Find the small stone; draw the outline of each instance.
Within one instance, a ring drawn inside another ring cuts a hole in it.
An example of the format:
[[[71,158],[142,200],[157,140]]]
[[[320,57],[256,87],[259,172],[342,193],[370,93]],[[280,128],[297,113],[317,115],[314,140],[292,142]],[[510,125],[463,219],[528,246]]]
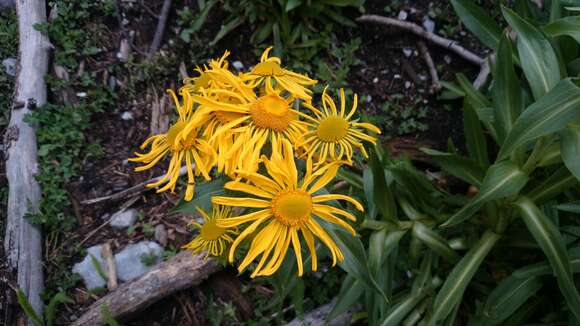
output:
[[[372,96],[371,95],[367,95],[366,100],[367,103],[371,103],[372,101]]]
[[[377,77],[373,78],[372,82],[376,84],[377,82],[378,84],[379,79],[380,78]]]
[[[14,58],[7,58],[2,61],[2,66],[3,64],[6,74],[7,74],[14,77],[16,74],[16,68],[17,60]]]
[[[432,20],[427,16],[425,16],[422,24],[423,26],[428,32],[433,33],[435,29],[435,22]]]
[[[421,81],[426,81],[427,79],[428,78],[424,75],[420,74],[418,76]]]
[[[240,61],[233,61],[232,64],[233,67],[238,70],[243,70],[244,68],[244,66],[242,62]]]
[[[85,92],[80,92],[76,93],[76,96],[82,98],[86,97],[87,95],[87,93]]]
[[[404,48],[403,51],[403,55],[404,53],[405,57],[410,57],[412,55],[413,51],[411,48]]]
[[[444,57],[444,61],[448,64],[450,64],[452,61],[451,57],[449,55],[445,55]]]
[[[117,81],[115,77],[114,76],[110,76],[108,80],[108,86],[109,90],[114,91],[116,87],[117,83]]]
[[[135,209],[129,209],[127,210],[118,212],[114,214],[111,218],[110,223],[111,227],[116,228],[114,229],[121,230],[130,227],[137,221],[139,212]]]
[[[160,245],[155,242],[149,241],[142,241],[128,246],[122,250],[122,251],[115,255],[115,262],[117,269],[117,275],[119,280],[125,282],[141,276],[150,270],[161,261],[161,256],[163,249]]]
[[[398,19],[403,21],[407,19],[408,15],[407,11],[401,10],[398,15]]]
[[[405,88],[407,89],[411,87],[412,83],[409,81],[405,81]]]
[[[157,242],[162,246],[165,247],[167,244],[168,239],[168,235],[165,227],[163,224],[159,224],[155,226],[154,237]]]
[[[127,121],[132,120],[133,118],[133,113],[129,111],[126,111],[121,114],[121,119]]]
[[[401,75],[400,74],[396,74],[392,77],[395,79],[400,79],[401,77]]]
[[[127,39],[122,39],[120,43],[119,50],[116,55],[118,59],[122,62],[126,62],[128,61],[131,54],[131,50],[130,45]]]
[[[89,290],[106,286],[106,280],[99,274],[91,256],[93,256],[99,264],[101,269],[106,275],[107,271],[106,266],[103,259],[101,255],[102,245],[97,245],[87,249],[87,254],[81,262],[74,265],[72,270],[74,274],[75,273],[80,275],[87,289]]]

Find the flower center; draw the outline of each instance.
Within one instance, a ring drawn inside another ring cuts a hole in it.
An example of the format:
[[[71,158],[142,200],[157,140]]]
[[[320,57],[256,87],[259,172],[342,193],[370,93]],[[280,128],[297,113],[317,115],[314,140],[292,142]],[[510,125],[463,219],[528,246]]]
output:
[[[172,126],[171,126],[167,133],[167,141],[170,147],[174,151],[179,151],[186,150],[190,148],[194,145],[196,139],[196,135],[194,130],[185,140],[178,140],[178,136],[181,132],[186,126],[187,122],[183,121],[179,121]]]
[[[277,62],[273,61],[266,61],[258,64],[254,67],[250,73],[251,74],[262,76],[284,76],[285,74],[284,69],[280,67],[280,66]]]
[[[272,209],[275,217],[282,223],[288,226],[295,226],[300,225],[306,221],[310,216],[313,207],[311,196],[306,192],[298,190],[292,190],[279,193],[272,201]]]
[[[216,221],[215,219],[211,219],[211,220],[206,221],[202,226],[200,234],[202,238],[203,239],[209,241],[217,240],[219,238],[225,233],[226,229],[224,228],[219,227],[216,225]]]
[[[344,118],[337,116],[333,115],[325,118],[321,121],[317,128],[317,132],[318,136],[322,141],[329,142],[334,142],[338,141],[347,135],[347,133],[349,126],[348,122]]]
[[[240,113],[225,111],[214,111],[213,113],[216,118],[221,124],[225,124],[230,122],[242,116],[242,114]]]
[[[291,111],[289,106],[283,99],[276,95],[266,95],[257,99],[250,107],[250,113],[254,122],[258,127],[266,129],[272,129],[279,132],[285,131],[291,121],[295,119],[295,114]]]

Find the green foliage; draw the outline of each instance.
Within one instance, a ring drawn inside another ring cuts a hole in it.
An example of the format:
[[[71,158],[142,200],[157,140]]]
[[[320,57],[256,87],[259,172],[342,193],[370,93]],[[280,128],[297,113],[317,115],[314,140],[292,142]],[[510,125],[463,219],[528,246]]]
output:
[[[16,293],[18,302],[20,306],[26,315],[35,325],[40,326],[53,326],[56,314],[57,307],[61,304],[67,303],[71,304],[75,302],[70,298],[63,292],[59,292],[52,297],[49,302],[44,309],[44,316],[42,317],[38,315],[31,305],[23,291],[21,289],[17,289]]]
[[[349,182],[354,193],[365,194],[367,213],[361,224],[362,233],[368,236],[368,243],[360,253],[360,245],[353,243],[342,247],[346,258],[351,254],[366,258],[370,274],[380,287],[380,291],[357,270],[345,268],[348,273],[331,316],[336,316],[356,303],[362,303],[369,325],[516,325],[532,323],[567,324],[580,320],[580,295],[574,281],[574,273],[578,273],[579,213],[579,150],[580,88],[573,72],[566,69],[580,57],[576,21],[578,12],[561,7],[559,1],[553,1],[543,10],[534,9],[517,1],[516,11],[502,8],[505,24],[518,33],[516,42],[486,12],[470,0],[453,0],[452,4],[465,25],[483,42],[496,51],[497,59],[492,68],[493,82],[478,91],[463,75],[457,75],[457,84],[445,84],[453,98],[462,98],[465,131],[467,155],[461,155],[451,143],[447,152],[424,149],[443,172],[464,182],[462,189],[477,189],[476,194],[450,193],[456,189],[436,189],[427,178],[405,161],[393,161],[378,150],[370,153],[369,167],[364,171],[362,183]],[[385,292],[389,301],[377,300]]]
[[[16,16],[14,11],[7,11],[5,12],[0,12],[0,44],[3,44],[0,48],[0,61],[9,58],[17,59],[18,35],[18,26],[16,22]],[[14,82],[15,82],[14,77],[7,74],[3,66],[0,69],[0,130],[2,130],[8,125],[9,117],[13,94]]]
[[[394,135],[406,135],[424,132],[428,130],[428,125],[423,121],[427,117],[428,109],[423,103],[423,99],[417,99],[408,104],[403,101],[405,97],[401,94],[394,94],[390,96],[390,100],[383,103],[380,107],[380,111],[377,115],[365,116],[369,120],[382,126],[384,130],[393,134]]]
[[[107,305],[106,304],[102,304],[100,308],[101,309],[101,313],[104,319],[108,326],[120,326],[121,324],[116,321],[113,317]]]
[[[252,29],[251,42],[255,45],[273,44],[275,54],[301,58],[305,62],[314,56],[318,50],[330,46],[330,34],[333,29],[333,24],[348,26],[356,26],[345,14],[352,7],[361,8],[365,0],[283,0],[279,1],[269,0],[264,1],[252,0],[233,1],[225,0],[221,6],[229,15],[209,45],[214,45],[240,26],[246,23]],[[190,20],[192,24],[183,24],[185,28],[179,33],[182,40],[189,42],[192,34],[199,30],[205,22],[210,10],[217,4],[218,0],[200,1],[201,6],[200,11],[194,19],[189,9],[185,9],[179,12],[181,21]]]

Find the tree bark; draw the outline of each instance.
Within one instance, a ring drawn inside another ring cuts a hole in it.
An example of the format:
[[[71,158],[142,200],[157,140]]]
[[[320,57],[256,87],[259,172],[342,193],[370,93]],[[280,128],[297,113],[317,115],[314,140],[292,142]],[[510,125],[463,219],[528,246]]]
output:
[[[214,259],[204,259],[202,255],[193,255],[188,251],[183,251],[170,259],[160,264],[153,269],[136,280],[123,284],[114,292],[108,294],[94,303],[79,319],[73,322],[70,326],[81,326],[106,325],[102,312],[103,307],[107,308],[113,318],[126,318],[148,307],[157,301],[166,297],[176,292],[199,284],[209,276],[220,269],[221,265]]]
[[[34,28],[35,24],[46,23],[46,9],[44,0],[16,0],[19,35],[19,61],[15,89],[15,97],[8,128],[4,139],[6,150],[6,171],[9,187],[5,250],[9,266],[17,272],[17,284],[27,296],[33,308],[41,316],[43,304],[39,295],[43,290],[42,257],[42,241],[40,228],[29,223],[25,215],[37,212],[41,194],[40,188],[35,178],[38,169],[37,158],[37,146],[34,128],[23,121],[24,117],[33,110],[45,104],[47,91],[44,77],[47,72],[49,43],[47,38]],[[32,326],[30,319],[27,324]]]

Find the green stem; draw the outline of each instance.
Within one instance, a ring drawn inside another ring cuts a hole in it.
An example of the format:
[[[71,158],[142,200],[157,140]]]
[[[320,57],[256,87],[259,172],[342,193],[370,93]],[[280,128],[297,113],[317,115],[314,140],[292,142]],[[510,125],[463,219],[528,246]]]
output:
[[[526,174],[530,174],[536,167],[537,162],[543,151],[545,142],[546,141],[544,137],[542,137],[537,140],[532,152],[525,163],[522,169]]]

